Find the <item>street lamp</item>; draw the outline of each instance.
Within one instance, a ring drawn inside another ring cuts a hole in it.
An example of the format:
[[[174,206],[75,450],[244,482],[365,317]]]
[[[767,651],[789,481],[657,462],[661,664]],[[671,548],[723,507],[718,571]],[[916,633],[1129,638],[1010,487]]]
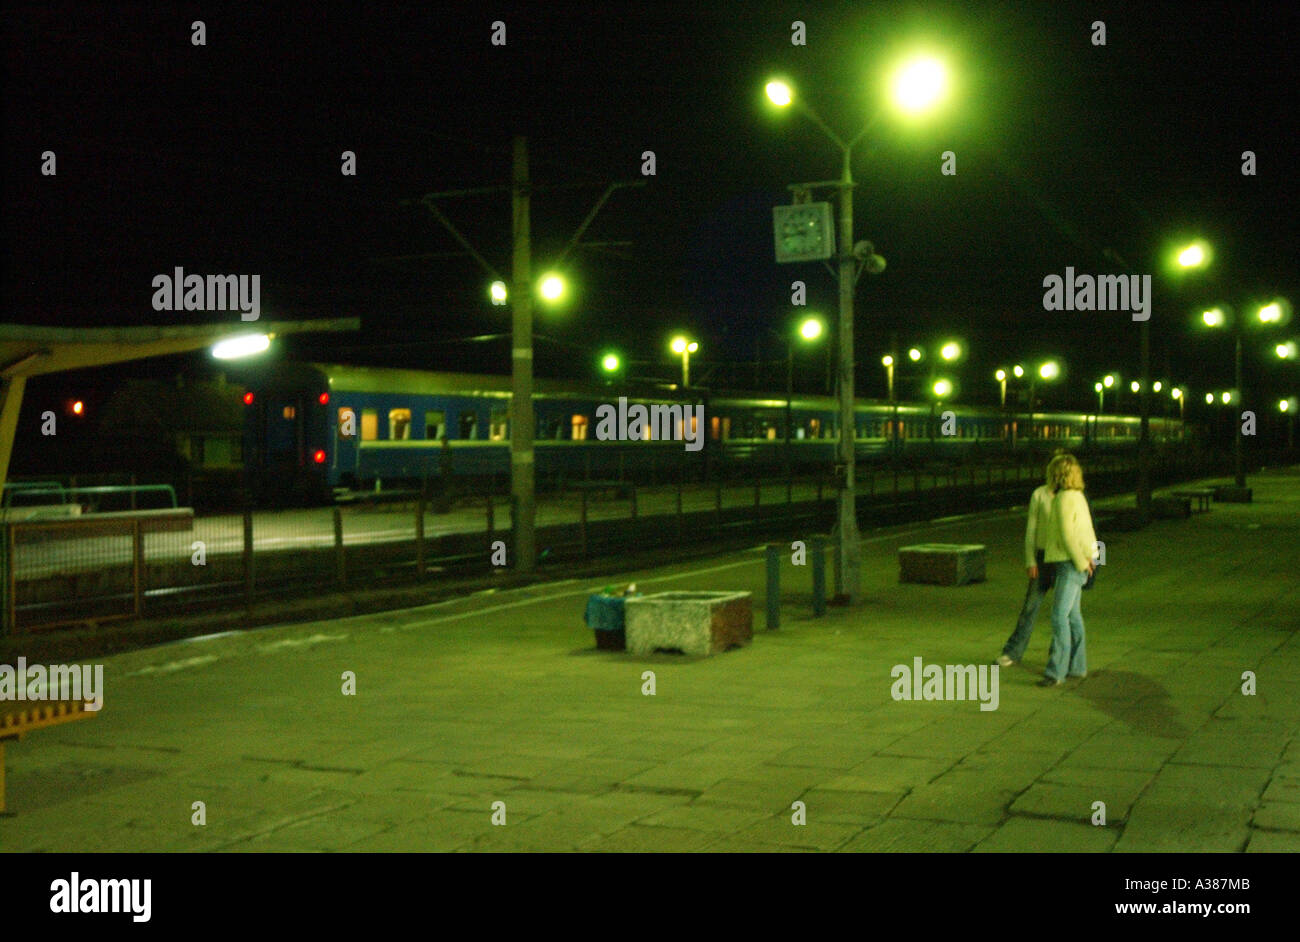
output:
[[[1295,359],[1297,356],[1297,344],[1293,341],[1289,341],[1276,345],[1275,349],[1275,353],[1278,358],[1285,359]]]
[[[1176,400],[1179,408],[1179,419],[1181,423],[1184,419],[1184,410],[1186,398],[1184,390],[1179,387],[1174,387],[1171,391],[1171,397]]]
[[[610,352],[603,355],[601,359],[601,367],[603,372],[611,376],[619,371],[621,367],[621,359],[616,353]]]
[[[681,336],[676,336],[671,343],[671,350],[682,357],[682,386],[688,389],[690,384],[689,375],[689,368],[690,354],[698,350],[698,343]]]
[[[496,306],[503,306],[507,303],[508,295],[507,287],[504,281],[497,280],[492,282],[489,287],[489,295],[492,304]]]
[[[239,359],[257,355],[268,350],[271,343],[271,336],[266,334],[251,334],[224,339],[214,344],[211,349],[211,355],[216,359]]]
[[[998,369],[995,373],[995,378],[1000,386],[1000,407],[1005,410],[1007,385],[1007,379],[1008,375],[1006,369]]]
[[[1094,390],[1098,395],[1098,415],[1102,414],[1104,410],[1104,385],[1099,381],[1094,384]]]
[[[837,249],[839,258],[839,404],[840,420],[839,461],[842,471],[838,500],[836,532],[839,550],[835,590],[851,604],[859,601],[860,569],[860,548],[856,514],[855,472],[856,468],[854,374],[854,286],[863,271],[879,271],[884,265],[868,243],[855,244],[853,232],[853,180],[851,168],[852,151],[875,123],[872,119],[851,140],[842,139],[785,81],[775,80],[768,82],[764,91],[773,105],[784,108],[794,104],[842,153],[840,180],[811,184],[803,189],[834,187],[839,193],[839,208]],[[945,96],[948,84],[946,69],[935,58],[909,62],[897,74],[892,90],[896,104],[913,115],[934,106]]]

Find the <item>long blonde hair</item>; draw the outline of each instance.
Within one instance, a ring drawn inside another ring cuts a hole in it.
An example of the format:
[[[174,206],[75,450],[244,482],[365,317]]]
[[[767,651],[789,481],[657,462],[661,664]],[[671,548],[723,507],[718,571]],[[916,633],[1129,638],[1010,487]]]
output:
[[[1059,450],[1049,461],[1046,470],[1046,484],[1048,488],[1054,492],[1059,489],[1058,475],[1062,465],[1069,461],[1075,461],[1073,456]]]
[[[1078,460],[1071,455],[1061,455],[1051,475],[1053,489],[1057,491],[1065,489],[1084,490],[1084,483],[1083,472]]]

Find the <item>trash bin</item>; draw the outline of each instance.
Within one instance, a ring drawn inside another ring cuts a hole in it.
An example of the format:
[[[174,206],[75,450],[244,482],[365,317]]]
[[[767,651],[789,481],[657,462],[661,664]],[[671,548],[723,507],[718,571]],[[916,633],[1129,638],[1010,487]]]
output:
[[[602,650],[625,650],[625,637],[624,610],[625,596],[600,593],[589,596],[585,613],[585,623],[594,630],[596,647]]]

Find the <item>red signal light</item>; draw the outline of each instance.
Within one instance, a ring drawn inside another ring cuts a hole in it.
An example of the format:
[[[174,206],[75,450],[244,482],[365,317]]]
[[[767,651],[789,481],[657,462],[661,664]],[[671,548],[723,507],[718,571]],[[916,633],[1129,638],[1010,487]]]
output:
[[[318,397],[319,404],[323,406],[329,404],[329,396],[328,392],[322,392]]]
[[[324,464],[326,460],[326,452],[323,450],[318,450],[314,452],[313,459],[316,464]]]
[[[254,401],[254,393],[250,391],[245,393],[242,398],[245,405],[252,405]]]
[[[84,413],[84,405],[82,401],[78,400],[72,404],[72,413],[79,416]]]

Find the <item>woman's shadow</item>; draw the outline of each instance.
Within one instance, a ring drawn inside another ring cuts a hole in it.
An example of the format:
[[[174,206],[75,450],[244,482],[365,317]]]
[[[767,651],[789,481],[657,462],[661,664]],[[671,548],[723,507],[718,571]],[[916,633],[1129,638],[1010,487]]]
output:
[[[1165,687],[1147,676],[1124,670],[1103,670],[1090,673],[1073,692],[1088,701],[1099,710],[1126,723],[1133,732],[1167,738],[1185,738],[1190,733],[1182,723]]]

